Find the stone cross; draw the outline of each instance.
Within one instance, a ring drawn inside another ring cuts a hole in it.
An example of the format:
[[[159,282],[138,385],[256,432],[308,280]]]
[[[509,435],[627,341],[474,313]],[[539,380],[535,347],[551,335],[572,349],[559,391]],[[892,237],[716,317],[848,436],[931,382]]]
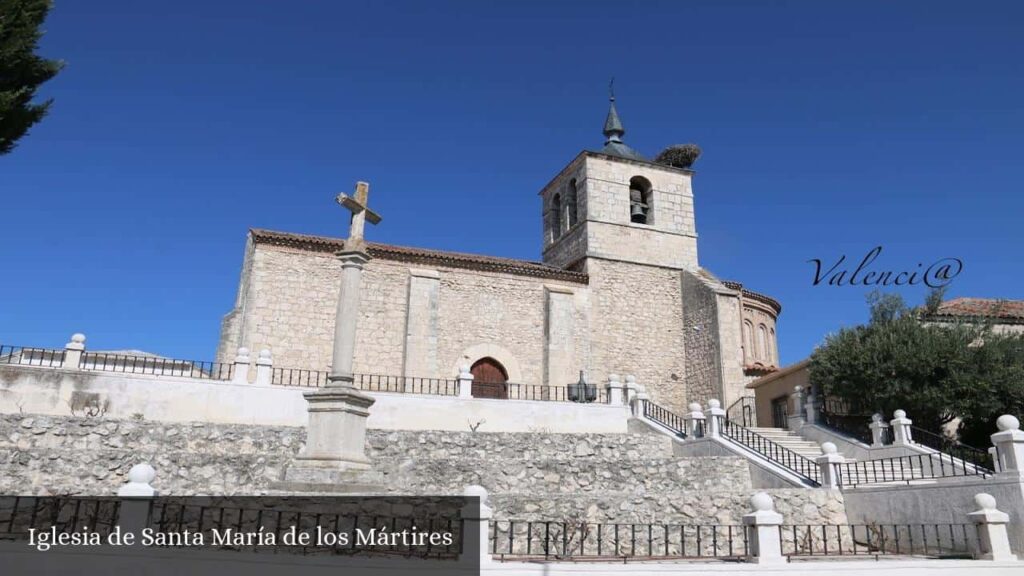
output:
[[[357,182],[356,191],[354,197],[341,193],[336,198],[337,203],[351,212],[349,235],[345,244],[345,250],[361,250],[365,247],[364,234],[365,220],[375,225],[381,221],[381,216],[368,208],[368,198],[369,184],[365,182]]]

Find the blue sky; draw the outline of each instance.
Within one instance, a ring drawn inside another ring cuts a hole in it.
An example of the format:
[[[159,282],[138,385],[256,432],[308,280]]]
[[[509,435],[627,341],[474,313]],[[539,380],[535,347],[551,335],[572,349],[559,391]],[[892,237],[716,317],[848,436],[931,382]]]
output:
[[[829,332],[866,319],[865,287],[813,286],[813,259],[858,259],[878,244],[884,249],[874,268],[901,271],[947,257],[961,258],[965,267],[949,294],[1024,299],[1024,205],[1020,172],[1024,118],[1024,4],[1017,2],[506,2],[134,2],[58,0],[46,26],[42,53],[68,61],[66,69],[41,92],[56,99],[51,114],[0,163],[0,343],[60,347],[75,330],[87,333],[91,349],[136,348],[182,358],[212,359],[221,317],[233,304],[247,227],[342,236],[347,219],[330,200],[360,179],[371,182],[371,202],[386,220],[367,234],[377,241],[539,260],[541,219],[537,191],[583,148],[600,148],[608,78],[613,75],[628,143],[651,157],[669,143],[697,142],[704,150],[694,182],[701,265],[783,302],[778,342],[784,364],[800,360]],[[923,288],[900,289],[910,301],[921,300]]]

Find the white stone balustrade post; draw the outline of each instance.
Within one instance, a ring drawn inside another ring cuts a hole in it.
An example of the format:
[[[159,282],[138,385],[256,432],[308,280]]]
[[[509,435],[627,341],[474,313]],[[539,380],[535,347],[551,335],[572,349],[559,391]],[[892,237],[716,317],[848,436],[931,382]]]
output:
[[[818,417],[818,403],[820,399],[810,391],[808,391],[804,401],[804,411],[806,415],[805,419],[807,424],[815,424]]]
[[[787,429],[792,430],[798,430],[803,427],[806,421],[806,416],[804,408],[804,387],[797,385],[794,390],[790,395],[790,399],[793,409],[787,413],[786,424]]]
[[[82,355],[85,349],[85,342],[86,338],[84,334],[80,333],[76,333],[71,336],[70,340],[65,346],[64,356],[61,367],[68,369],[78,369],[80,366]]]
[[[710,399],[708,402],[708,407],[704,414],[708,424],[708,435],[711,437],[720,437],[721,433],[721,429],[724,424],[724,418],[726,414],[725,410],[721,408],[721,402],[717,399]]]
[[[262,349],[256,361],[256,375],[255,384],[261,386],[270,386],[272,381],[272,371],[273,363],[270,350]]]
[[[1017,556],[1012,553],[1007,532],[1007,525],[1009,521],[1009,515],[996,509],[996,501],[994,497],[986,493],[979,493],[973,499],[980,509],[968,514],[969,520],[976,525],[978,533],[978,544],[980,549],[977,551],[976,558],[982,560],[1005,561],[1017,561]]]
[[[636,393],[633,395],[632,410],[634,417],[642,417],[643,415],[642,403],[651,399],[643,385],[638,385],[634,382]],[[628,380],[629,376],[627,376],[627,384]]]
[[[821,444],[822,455],[815,458],[815,462],[819,468],[820,483],[822,488],[826,488],[830,489],[839,487],[841,483],[841,478],[838,465],[844,462],[845,458],[838,453],[837,447],[834,443],[826,442]]]
[[[234,360],[233,369],[232,383],[241,384],[248,384],[248,377],[250,366],[250,362],[249,349],[245,347],[238,347],[237,354]]]
[[[999,431],[990,437],[997,454],[997,466],[1001,474],[1024,475],[1024,433],[1020,429],[1020,422],[1016,417],[1008,414],[999,417],[996,423]]]
[[[893,430],[894,446],[906,446],[912,444],[912,439],[911,430],[912,420],[908,419],[904,410],[898,409],[893,414],[894,418],[889,422]]]
[[[623,384],[621,383],[617,374],[608,374],[608,382],[606,386],[610,405],[624,405],[624,391]]]
[[[637,392],[638,387],[635,380],[635,377],[631,379],[628,375],[625,380],[625,401],[627,405],[632,405]]]
[[[705,416],[699,403],[694,402],[688,405],[690,411],[687,418],[688,428],[687,433],[690,438],[699,438],[703,437],[706,429],[705,424]]]
[[[466,498],[479,498],[479,503],[468,501],[461,510],[461,517],[463,521],[463,546],[459,560],[474,564],[479,560],[480,565],[489,564],[492,560],[489,549],[489,539],[490,522],[493,516],[493,511],[488,505],[489,496],[486,489],[478,485],[465,486],[463,494]]]
[[[773,509],[774,504],[772,498],[767,493],[759,492],[751,497],[750,503],[754,511],[743,516],[743,523],[749,532],[749,544],[747,562],[759,564],[781,564],[786,562],[786,557],[782,555],[780,527],[784,517]]]
[[[459,369],[458,382],[458,394],[460,398],[472,398],[472,386],[474,379],[474,377],[470,370],[470,366],[467,364],[463,364]]]
[[[128,482],[118,489],[117,494],[121,499],[117,522],[122,533],[134,533],[137,542],[142,530],[148,526],[149,522],[152,499],[159,494],[150,484],[155,477],[156,473],[153,467],[145,463],[141,463],[133,466],[128,473]]]
[[[871,446],[874,448],[884,447],[885,443],[885,430],[890,427],[883,420],[883,414],[876,413],[871,416],[871,421],[869,425],[871,432],[872,441]]]

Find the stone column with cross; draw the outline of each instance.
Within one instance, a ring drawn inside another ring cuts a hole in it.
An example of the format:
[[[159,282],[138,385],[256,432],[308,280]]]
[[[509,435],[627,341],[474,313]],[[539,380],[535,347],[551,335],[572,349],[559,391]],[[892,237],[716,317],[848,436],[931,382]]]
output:
[[[309,419],[305,448],[286,472],[281,488],[302,491],[357,492],[371,490],[381,482],[382,477],[371,469],[370,461],[365,454],[366,418],[375,399],[354,388],[353,363],[359,308],[361,277],[364,265],[370,260],[364,238],[364,223],[378,224],[382,218],[367,207],[369,184],[358,181],[354,197],[339,193],[336,202],[351,213],[349,235],[336,255],[341,262],[341,280],[336,312],[331,370],[325,387],[304,393],[308,406]]]

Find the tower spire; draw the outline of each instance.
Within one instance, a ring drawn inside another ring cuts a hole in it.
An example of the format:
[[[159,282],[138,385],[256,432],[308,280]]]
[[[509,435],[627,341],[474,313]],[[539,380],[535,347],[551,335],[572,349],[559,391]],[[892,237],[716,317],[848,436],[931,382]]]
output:
[[[603,131],[605,138],[605,144],[601,152],[609,155],[636,160],[646,160],[643,156],[625,144],[622,139],[625,133],[625,130],[616,108],[615,104],[614,85],[614,78],[612,78],[609,84],[609,110],[604,124]]]
[[[603,133],[606,138],[605,144],[613,143],[622,143],[622,137],[625,131],[618,114],[615,106],[614,85],[614,77],[612,77],[609,86],[609,99],[610,105],[603,129]]]

